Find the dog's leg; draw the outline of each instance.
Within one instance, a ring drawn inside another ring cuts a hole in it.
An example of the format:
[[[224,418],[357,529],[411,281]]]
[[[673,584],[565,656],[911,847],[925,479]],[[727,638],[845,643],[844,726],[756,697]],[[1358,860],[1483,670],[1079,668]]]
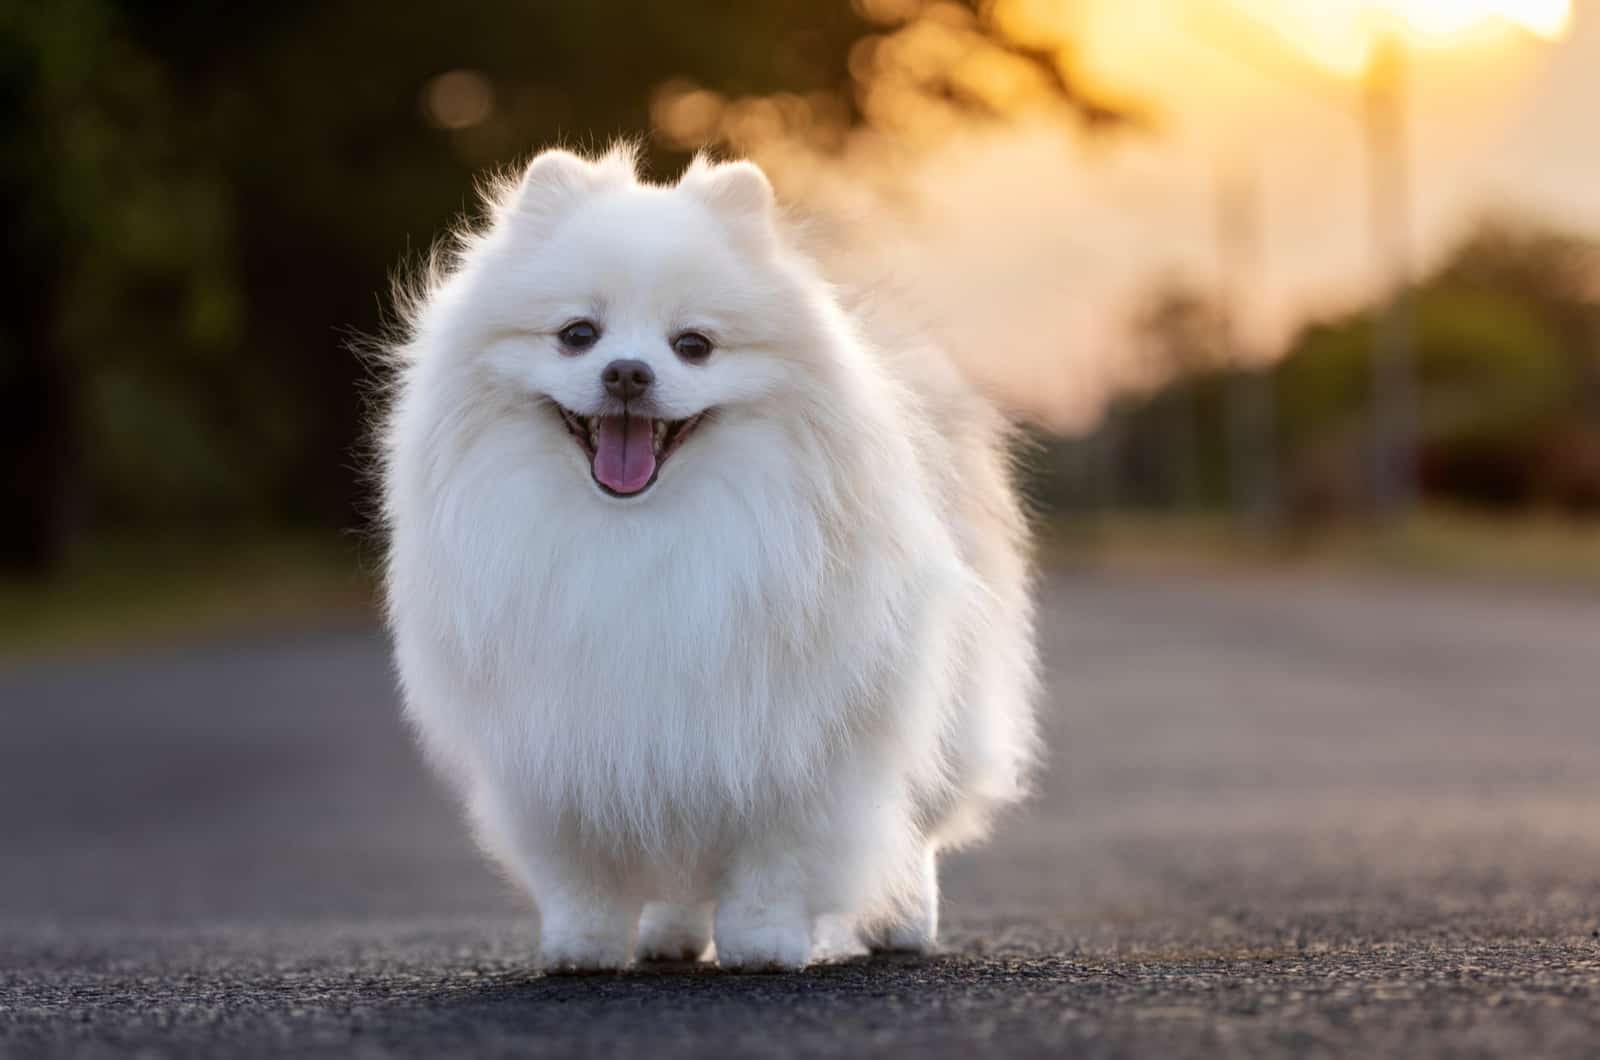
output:
[[[662,902],[646,903],[641,916],[637,952],[640,960],[697,961],[703,957],[712,939],[712,903],[681,904]]]
[[[573,973],[615,971],[628,965],[632,959],[641,902],[627,897],[621,887],[604,872],[587,871],[586,867],[573,865],[540,865],[533,869],[536,899],[541,913],[540,964],[547,973]]]
[[[939,918],[939,892],[936,849],[930,844],[924,852],[913,888],[898,905],[893,918],[867,932],[864,941],[873,952],[929,954],[936,948]]]
[[[715,916],[715,939],[718,963],[724,968],[743,971],[794,970],[805,967],[810,961],[812,946],[812,919],[804,893],[806,876],[796,858],[774,842],[745,853],[730,873],[718,900]]]
[[[511,810],[494,789],[479,788],[469,805],[479,840],[533,898],[540,916],[539,949],[541,966],[549,973],[611,972],[631,963],[642,902],[618,865],[584,850],[554,822],[528,811],[526,805]]]

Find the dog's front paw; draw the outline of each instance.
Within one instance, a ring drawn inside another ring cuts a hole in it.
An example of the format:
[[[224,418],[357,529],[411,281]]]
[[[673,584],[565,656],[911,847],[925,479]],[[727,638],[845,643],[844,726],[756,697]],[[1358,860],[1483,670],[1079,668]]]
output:
[[[765,911],[742,914],[718,915],[716,930],[717,962],[723,969],[746,972],[801,970],[809,964],[812,951],[811,923],[808,917],[791,911]]]
[[[863,931],[863,940],[873,953],[929,955],[936,952],[939,926],[939,890],[937,868],[937,852],[931,846],[924,851],[919,874],[911,879],[912,887],[902,896],[898,906],[886,918],[868,922]]]
[[[632,962],[632,937],[627,925],[599,929],[559,923],[552,925],[547,923],[542,927],[540,945],[540,965],[547,974],[592,974],[618,971]]]

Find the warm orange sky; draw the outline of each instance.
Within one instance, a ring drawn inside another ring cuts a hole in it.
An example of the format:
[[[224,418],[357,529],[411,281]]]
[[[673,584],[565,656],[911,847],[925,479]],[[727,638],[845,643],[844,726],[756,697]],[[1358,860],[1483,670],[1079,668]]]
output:
[[[1086,0],[1069,9],[1078,65],[1091,81],[1148,104],[1159,120],[1156,131],[1103,143],[1085,142],[1043,119],[972,131],[951,141],[913,170],[909,179],[922,222],[888,234],[867,223],[855,256],[921,295],[923,314],[996,381],[1028,378],[1026,401],[1067,426],[1093,416],[1108,377],[1116,376],[1131,302],[1159,276],[1174,273],[1208,285],[1218,277],[1217,190],[1221,173],[1249,174],[1259,189],[1260,246],[1247,309],[1257,347],[1270,352],[1305,315],[1345,304],[1368,288],[1376,275],[1358,84],[1307,62],[1272,35],[1234,40],[1235,30],[1196,18],[1213,0]],[[1474,216],[1490,206],[1522,210],[1600,232],[1600,11],[1578,9],[1556,43],[1504,27],[1452,39],[1449,47],[1413,48],[1411,120],[1417,267],[1435,259]],[[1059,380],[1054,393],[1039,392],[1041,377]],[[1231,59],[1224,49],[1244,50],[1249,60]],[[1241,0],[1247,6],[1292,0]]]
[[[1211,198],[1219,170],[1251,175],[1259,187],[1268,301],[1296,304],[1343,296],[1370,276],[1371,244],[1358,82],[1318,71],[1267,33],[1254,38],[1205,11],[1212,3],[1147,0],[1103,0],[1087,5],[1085,67],[1090,76],[1152,102],[1163,123],[1159,137],[1088,167],[1131,182],[1142,207],[1158,212],[1174,226],[1178,256],[1203,269],[1214,259]],[[1558,44],[1502,28],[1434,49],[1412,42],[1411,162],[1417,219],[1416,250],[1423,259],[1437,252],[1474,211],[1496,203],[1522,208],[1600,230],[1600,22],[1593,9],[1575,19]],[[1095,32],[1139,21],[1138,43],[1119,47],[1115,32]],[[1140,20],[1130,12],[1160,8],[1166,18]],[[1237,6],[1266,7],[1266,0]]]

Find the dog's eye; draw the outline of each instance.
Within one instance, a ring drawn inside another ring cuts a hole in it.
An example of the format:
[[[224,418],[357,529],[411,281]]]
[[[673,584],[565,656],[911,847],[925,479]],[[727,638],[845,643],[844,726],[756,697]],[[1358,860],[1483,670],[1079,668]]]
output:
[[[671,341],[673,349],[680,357],[690,361],[699,361],[705,359],[712,350],[712,342],[705,336],[697,332],[689,331],[679,335]]]
[[[583,351],[593,346],[600,336],[600,331],[593,322],[586,320],[579,320],[565,326],[558,334],[559,341],[570,351]]]

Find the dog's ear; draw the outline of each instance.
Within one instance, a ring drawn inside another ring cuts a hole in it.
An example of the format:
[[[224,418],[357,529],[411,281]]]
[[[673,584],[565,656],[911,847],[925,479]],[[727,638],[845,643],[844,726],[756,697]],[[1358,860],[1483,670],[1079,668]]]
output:
[[[764,243],[771,240],[775,231],[774,219],[776,204],[773,188],[762,170],[752,162],[740,161],[716,164],[711,162],[703,155],[697,155],[680,181],[680,187],[700,197],[711,209],[732,226]]]
[[[563,149],[548,149],[537,155],[527,166],[509,194],[502,198],[500,212],[530,219],[548,226],[583,199],[604,187],[627,182],[633,178],[635,165],[633,151],[625,145],[614,148],[595,162]]]

